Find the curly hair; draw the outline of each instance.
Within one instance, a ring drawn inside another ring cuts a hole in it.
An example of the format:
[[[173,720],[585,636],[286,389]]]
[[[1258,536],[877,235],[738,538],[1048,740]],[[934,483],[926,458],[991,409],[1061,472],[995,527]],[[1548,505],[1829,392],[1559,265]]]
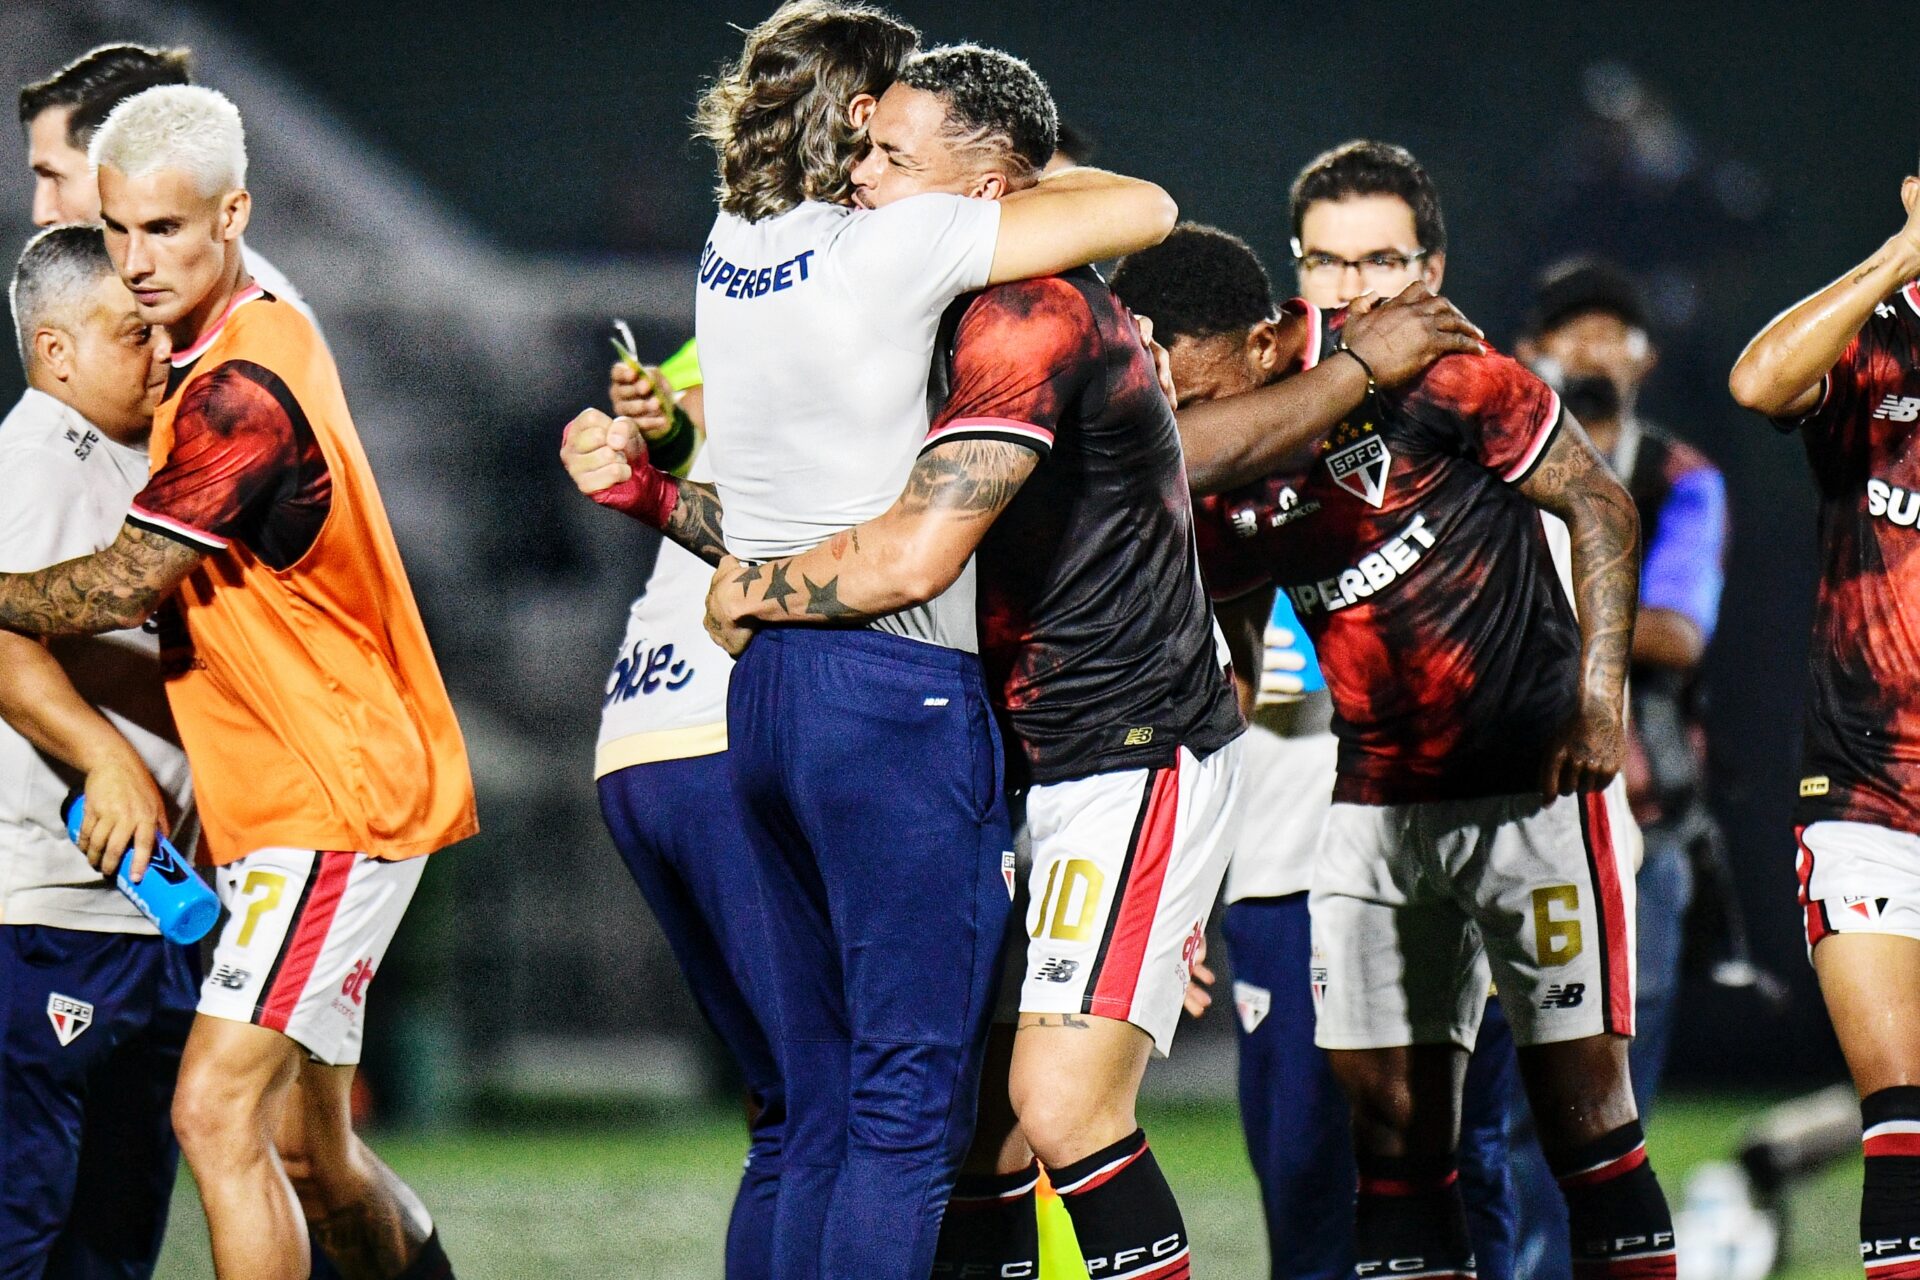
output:
[[[714,145],[719,169],[718,201],[722,210],[753,222],[782,213],[803,201],[839,202],[851,195],[851,167],[866,145],[865,132],[849,123],[846,106],[856,95],[882,93],[896,78],[919,42],[918,30],[874,7],[837,0],[792,0],[749,32],[739,60],[724,67],[701,99],[694,118],[696,133]]]
[[[1112,274],[1111,289],[1133,312],[1152,318],[1156,338],[1169,345],[1179,337],[1201,339],[1229,333],[1242,333],[1275,314],[1270,277],[1255,251],[1239,237],[1210,226],[1190,222],[1180,224],[1161,244],[1125,257]]]
[[[1025,61],[1002,51],[969,44],[945,46],[913,55],[899,77],[901,83],[942,97],[947,112],[947,135],[962,146],[984,148],[1002,153],[1029,178],[1038,174],[1055,151],[1059,130],[1057,110],[1046,84]]]

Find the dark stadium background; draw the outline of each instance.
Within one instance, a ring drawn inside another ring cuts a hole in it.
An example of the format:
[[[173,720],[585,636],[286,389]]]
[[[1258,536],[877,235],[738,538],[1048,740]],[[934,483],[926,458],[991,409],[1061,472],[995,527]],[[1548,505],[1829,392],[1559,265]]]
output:
[[[237,98],[253,136],[258,244],[307,292],[328,328],[474,749],[487,834],[437,865],[373,1007],[391,1046],[375,1080],[394,1113],[423,1116],[532,1090],[586,1096],[607,1085],[670,1092],[708,1078],[696,1021],[659,939],[596,822],[589,779],[597,696],[645,550],[629,528],[574,498],[551,457],[560,425],[604,388],[607,318],[628,314],[658,359],[690,323],[689,273],[710,216],[708,160],[684,125],[698,84],[769,4],[276,3],[13,2],[0,6],[0,67],[16,84],[109,37],[189,41],[201,50],[201,77]],[[901,0],[931,40],[977,39],[1024,53],[1051,82],[1064,114],[1099,140],[1097,162],[1155,178],[1177,195],[1185,215],[1243,233],[1286,281],[1285,184],[1319,148],[1365,134],[1409,145],[1439,181],[1453,238],[1447,291],[1503,345],[1523,316],[1528,277],[1561,253],[1601,249],[1648,275],[1665,359],[1643,407],[1708,451],[1729,474],[1735,522],[1723,621],[1711,655],[1713,779],[1759,956],[1793,985],[1793,1010],[1773,1017],[1747,998],[1689,989],[1675,1070],[1683,1082],[1771,1086],[1836,1079],[1839,1065],[1805,965],[1794,904],[1789,817],[1813,576],[1810,488],[1796,444],[1731,406],[1723,378],[1741,343],[1771,314],[1857,260],[1898,226],[1897,186],[1920,148],[1912,3],[1192,4]],[[16,130],[0,155],[0,248],[10,262],[26,231],[23,150]],[[1226,1019],[1213,1016],[1167,1076],[1228,1070]],[[0,381],[9,403],[20,381],[7,360]]]

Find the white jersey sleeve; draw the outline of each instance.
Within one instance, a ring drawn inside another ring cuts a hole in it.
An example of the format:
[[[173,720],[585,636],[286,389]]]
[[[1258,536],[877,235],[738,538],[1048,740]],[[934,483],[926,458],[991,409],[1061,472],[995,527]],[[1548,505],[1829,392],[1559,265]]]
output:
[[[55,447],[40,446],[7,450],[4,455],[6,465],[0,468],[0,573],[30,572],[70,559],[89,555],[96,550],[92,535],[99,522],[97,489],[90,489],[81,470],[59,456]],[[77,450],[90,447],[84,439],[72,443]]]
[[[863,211],[846,222],[835,246],[846,282],[884,316],[876,331],[889,336],[902,326],[910,333],[924,326],[929,316],[936,318],[954,298],[987,285],[998,236],[999,203],[931,192],[905,199],[879,209]]]

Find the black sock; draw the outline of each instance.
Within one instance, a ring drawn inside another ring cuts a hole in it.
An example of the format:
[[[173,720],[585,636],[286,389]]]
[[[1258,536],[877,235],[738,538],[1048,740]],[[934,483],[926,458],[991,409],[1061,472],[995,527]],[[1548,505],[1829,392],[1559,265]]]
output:
[[[939,1238],[932,1275],[937,1280],[1036,1280],[1039,1274],[1039,1246],[1036,1195],[1039,1173],[1038,1161],[1031,1161],[1025,1169],[1012,1174],[960,1175],[950,1199]]]
[[[1562,1190],[1568,1210],[1574,1280],[1669,1280],[1677,1274],[1672,1223],[1668,1205],[1645,1151],[1642,1127],[1635,1120],[1581,1147],[1548,1153],[1548,1161]]]
[[[1133,1134],[1083,1159],[1048,1171],[1072,1220],[1080,1248],[1091,1274],[1105,1280],[1191,1280],[1187,1234],[1179,1207],[1149,1147],[1143,1130],[1137,1129]]]
[[[1865,1172],[1860,1216],[1861,1256],[1869,1280],[1913,1280],[1920,1277],[1920,1086],[1898,1086],[1874,1092],[1861,1102]]]
[[[1411,1274],[1449,1280],[1475,1280],[1477,1270],[1459,1189],[1456,1162],[1451,1155],[1439,1163],[1356,1153],[1359,1172],[1355,1233],[1357,1276],[1364,1278]]]
[[[441,1245],[436,1227],[423,1244],[418,1254],[394,1280],[454,1280],[454,1273],[450,1262]]]

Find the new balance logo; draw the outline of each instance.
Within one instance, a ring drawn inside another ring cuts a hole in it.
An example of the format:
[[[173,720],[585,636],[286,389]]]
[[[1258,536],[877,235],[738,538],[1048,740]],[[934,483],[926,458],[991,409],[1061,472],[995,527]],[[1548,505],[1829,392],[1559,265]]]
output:
[[[1920,419],[1920,397],[1906,397],[1887,394],[1871,415],[1872,419],[1903,423],[1913,422]]]
[[[1579,1007],[1584,1000],[1585,983],[1551,984],[1541,1003],[1541,1009],[1570,1009]]]
[[[1035,973],[1038,979],[1051,982],[1064,984],[1072,980],[1080,965],[1078,960],[1051,958]]]
[[[210,977],[211,982],[227,989],[236,990],[244,988],[250,980],[251,976],[250,972],[224,963],[216,967]]]

